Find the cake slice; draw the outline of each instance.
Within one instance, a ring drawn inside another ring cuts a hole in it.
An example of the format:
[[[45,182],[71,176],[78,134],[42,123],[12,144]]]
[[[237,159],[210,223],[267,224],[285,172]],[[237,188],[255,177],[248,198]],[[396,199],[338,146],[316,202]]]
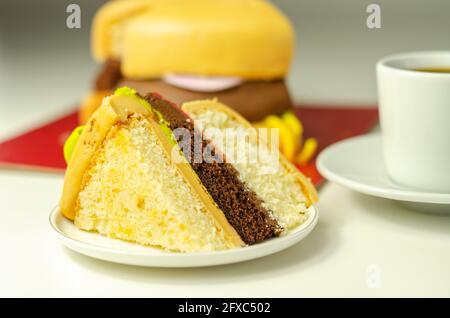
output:
[[[102,104],[88,122],[75,145],[66,171],[60,209],[63,215],[74,221],[76,226],[83,230],[96,231],[107,236],[173,251],[202,251],[219,250],[243,246],[243,242],[204,188],[187,161],[173,164],[171,157],[172,148],[177,145],[171,137],[165,122],[153,111],[148,103],[129,90],[123,89],[104,99]]]
[[[246,244],[254,244],[278,235],[284,230],[273,217],[271,212],[263,206],[263,202],[257,194],[249,188],[241,179],[237,170],[226,159],[219,148],[210,141],[203,138],[203,134],[194,125],[194,121],[190,118],[175,105],[163,99],[158,94],[147,94],[146,99],[159,114],[164,118],[171,130],[177,132],[181,131],[183,138],[177,138],[177,142],[183,149],[183,154],[214,201],[224,214],[228,221]],[[188,142],[187,147],[182,147]]]
[[[262,202],[262,206],[272,215],[282,229],[282,233],[286,233],[304,222],[307,217],[307,208],[317,200],[317,193],[314,187],[306,177],[282,155],[278,153],[278,146],[271,144],[270,133],[265,138],[258,136],[259,130],[254,129],[251,124],[235,111],[215,100],[205,100],[186,103],[181,108],[195,121],[198,128],[205,131],[206,138],[210,139],[213,143],[222,145],[221,149],[238,173],[241,181],[246,184],[247,190],[255,192]],[[226,142],[220,139],[227,135],[227,130],[249,135],[248,142],[244,143],[232,142]],[[207,131],[217,129],[223,133],[208,135]],[[250,157],[258,153],[257,160]],[[252,133],[256,133],[256,138],[251,138]]]
[[[61,212],[82,230],[95,231],[107,236],[173,251],[187,252],[221,250],[254,244],[290,231],[307,218],[307,209],[315,199],[315,192],[306,179],[280,159],[284,168],[282,173],[272,178],[252,179],[248,173],[252,168],[256,176],[263,172],[257,164],[246,170],[242,166],[227,161],[229,149],[204,138],[202,127],[195,125],[192,119],[175,105],[154,94],[150,94],[143,98],[130,89],[122,88],[113,95],[105,98],[101,106],[90,119],[74,144],[73,150],[67,151],[70,156],[60,206]],[[186,111],[197,118],[210,116],[211,122],[207,126],[223,128],[209,112],[217,112],[217,116],[233,114],[228,108],[213,101],[185,105]],[[279,185],[287,188],[287,197],[281,198]],[[241,117],[232,117],[245,127],[250,127]],[[222,160],[205,160],[205,153]],[[181,130],[188,134],[187,140],[177,133]],[[271,183],[257,184],[261,181]],[[280,182],[274,181],[281,176]]]

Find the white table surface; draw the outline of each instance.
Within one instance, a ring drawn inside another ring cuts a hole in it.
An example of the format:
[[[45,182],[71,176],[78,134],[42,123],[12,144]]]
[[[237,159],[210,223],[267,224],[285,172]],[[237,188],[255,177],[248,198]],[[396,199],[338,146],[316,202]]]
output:
[[[0,232],[0,250],[2,254],[0,266],[0,296],[75,296],[172,297],[203,297],[356,296],[450,296],[449,285],[450,281],[449,234],[450,218],[446,216],[426,215],[401,208],[391,201],[360,195],[334,184],[328,184],[321,190],[319,207],[321,217],[316,228],[308,238],[288,250],[261,259],[233,265],[194,269],[164,269],[142,268],[108,263],[80,255],[62,246],[51,231],[48,220],[49,212],[58,200],[63,178],[57,175],[3,171],[0,175],[0,209],[1,213]],[[374,266],[380,271],[378,284],[372,285],[367,271]]]
[[[63,296],[204,297],[309,296],[450,296],[450,217],[424,214],[402,208],[392,201],[361,195],[330,182],[321,189],[319,207],[321,218],[314,232],[298,245],[270,257],[233,265],[195,269],[156,269],[117,265],[89,258],[70,251],[58,242],[49,225],[48,214],[58,201],[63,181],[61,175],[35,172],[0,169],[0,296]],[[47,19],[41,19],[39,27],[53,30],[36,47],[32,44],[33,35],[26,28],[12,37],[0,31],[0,140],[67,112],[89,86],[95,67],[86,48],[87,37],[76,32],[54,27]],[[373,67],[375,59],[392,51],[439,47],[442,40],[434,27],[443,20],[438,18],[423,20],[416,30],[402,24],[391,33],[388,28],[376,34],[360,28],[347,28],[327,18],[320,20],[322,24],[319,29],[316,20],[300,29],[306,47],[296,59],[290,81],[295,97],[305,101],[373,103],[376,95]],[[365,16],[351,17],[361,7],[345,10],[345,19],[349,24],[362,22]],[[320,5],[316,8],[311,2],[300,11],[304,16],[301,21],[308,21],[308,7],[316,14],[327,11]],[[402,43],[387,35],[402,31],[407,39]],[[4,16],[1,20],[3,32],[9,20]],[[345,44],[336,40],[336,36],[344,35]],[[53,46],[61,38],[65,40],[64,45]],[[392,21],[386,20],[387,26],[393,27]],[[355,52],[358,47],[357,57],[348,55]],[[332,58],[345,62],[333,63]],[[332,45],[332,55],[326,53]],[[423,12],[432,12],[427,6]],[[285,8],[287,1],[280,1]],[[425,36],[434,32],[434,37]],[[62,58],[69,55],[77,58]],[[437,13],[446,11],[435,9]]]

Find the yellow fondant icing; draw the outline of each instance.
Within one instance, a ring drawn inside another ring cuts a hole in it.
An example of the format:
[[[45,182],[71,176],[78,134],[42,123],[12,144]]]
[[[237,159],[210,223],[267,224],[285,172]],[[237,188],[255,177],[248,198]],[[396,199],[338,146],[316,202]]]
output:
[[[93,23],[93,53],[97,60],[101,61],[111,58],[121,59],[123,76],[140,79],[159,77],[168,73],[182,73],[204,75],[238,76],[245,79],[271,79],[284,77],[288,70],[293,51],[294,34],[289,20],[277,9],[267,1],[260,0],[121,0],[108,3],[99,10]]]

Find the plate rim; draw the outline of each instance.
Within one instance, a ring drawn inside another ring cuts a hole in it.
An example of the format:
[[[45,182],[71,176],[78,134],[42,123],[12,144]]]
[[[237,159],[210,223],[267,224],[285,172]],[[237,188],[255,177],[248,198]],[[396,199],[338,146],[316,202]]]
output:
[[[183,268],[194,267],[204,267],[237,263],[259,258],[279,252],[288,248],[296,244],[310,234],[317,224],[319,219],[319,212],[316,205],[311,205],[308,209],[309,215],[308,219],[291,232],[283,236],[275,238],[250,246],[219,251],[193,252],[188,253],[172,252],[161,250],[148,246],[149,250],[161,252],[154,254],[148,254],[143,251],[123,250],[112,247],[110,248],[92,243],[79,240],[68,235],[58,227],[56,220],[58,216],[64,218],[59,210],[59,206],[54,207],[49,214],[49,222],[52,229],[64,246],[78,253],[94,258],[110,262],[137,266],[152,267],[164,267],[168,268],[173,267]],[[101,253],[126,257],[136,257],[149,258],[161,260],[167,259],[175,259],[179,261],[206,258],[213,258],[212,262],[199,262],[202,264],[188,264],[155,265],[132,262],[126,262],[109,259],[81,251],[78,247],[94,253]],[[221,258],[232,255],[241,256],[233,261],[214,261]],[[272,247],[275,245],[281,245],[281,248],[269,249],[264,253],[264,247]],[[109,240],[117,240],[102,235],[98,233],[92,232],[92,234],[101,236]],[[252,252],[257,253],[254,256],[244,257]],[[293,235],[299,236],[293,239]],[[137,243],[128,242],[132,245]]]
[[[371,133],[349,138],[339,141],[325,148],[319,155],[317,159],[317,168],[322,175],[329,180],[358,192],[369,195],[400,201],[436,204],[450,204],[450,194],[415,189],[407,187],[397,183],[389,178],[386,173],[384,176],[390,182],[392,182],[401,189],[377,186],[350,179],[330,169],[327,166],[325,162],[328,158],[335,154],[337,148],[350,144],[367,142],[367,140],[376,140],[381,142],[381,133]]]

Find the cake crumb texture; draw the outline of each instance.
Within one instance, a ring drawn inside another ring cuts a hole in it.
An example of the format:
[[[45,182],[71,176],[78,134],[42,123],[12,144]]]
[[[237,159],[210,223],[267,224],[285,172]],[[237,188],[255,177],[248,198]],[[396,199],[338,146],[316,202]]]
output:
[[[226,240],[224,231],[219,227],[198,197],[192,190],[174,165],[172,165],[159,140],[146,119],[140,115],[133,115],[123,123],[115,125],[108,134],[101,148],[94,157],[83,181],[84,187],[79,195],[76,208],[75,225],[84,230],[95,231],[110,237],[162,248],[166,250],[186,252],[220,250],[230,248],[230,243]]]
[[[258,143],[257,139],[244,144],[224,142],[220,140],[214,140],[218,135],[210,135],[210,137],[215,144],[222,144],[224,153],[229,159],[238,153],[241,159],[236,161],[232,164],[239,173],[240,178],[247,186],[250,190],[254,191],[263,202],[262,206],[272,213],[272,215],[281,227],[285,230],[283,234],[303,223],[307,217],[307,197],[302,193],[300,182],[295,175],[291,173],[279,162],[277,169],[264,165],[273,165],[273,161],[263,160],[259,159],[269,158],[270,154],[269,148]],[[201,110],[189,112],[189,115],[196,120],[197,125],[206,130],[213,128],[224,129],[231,128],[237,132],[241,131],[245,132],[248,128],[227,114],[218,110]],[[256,161],[248,156],[257,153],[261,156]],[[271,173],[262,173],[265,167],[270,169]]]

